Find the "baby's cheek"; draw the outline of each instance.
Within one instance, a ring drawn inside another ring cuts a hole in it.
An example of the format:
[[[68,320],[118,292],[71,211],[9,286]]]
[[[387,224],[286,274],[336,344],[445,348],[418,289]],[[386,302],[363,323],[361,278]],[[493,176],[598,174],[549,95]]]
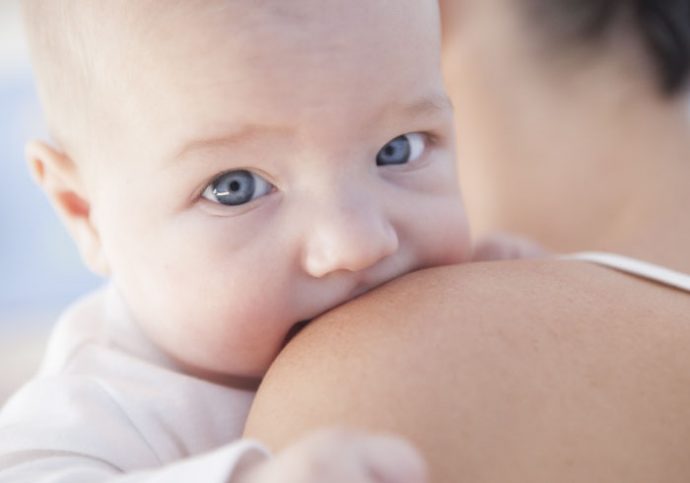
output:
[[[247,299],[239,300],[227,307],[224,315],[216,314],[216,322],[223,319],[224,323],[215,323],[213,330],[207,330],[205,336],[207,346],[212,348],[209,354],[213,358],[207,362],[214,365],[216,371],[238,375],[258,377],[263,375],[283,346],[283,342],[290,328],[288,322],[289,312],[276,296],[273,300],[269,296],[262,298],[261,303],[247,303]]]
[[[470,231],[467,217],[460,203],[453,203],[444,210],[442,215],[434,217],[427,236],[430,241],[428,248],[433,265],[445,265],[465,262],[470,260],[472,252]]]

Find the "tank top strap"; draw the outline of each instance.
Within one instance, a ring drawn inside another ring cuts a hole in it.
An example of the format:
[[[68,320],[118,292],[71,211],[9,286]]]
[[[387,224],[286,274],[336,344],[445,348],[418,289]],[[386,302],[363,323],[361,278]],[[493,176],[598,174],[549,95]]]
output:
[[[561,259],[585,261],[644,278],[690,293],[690,275],[680,272],[674,271],[664,267],[632,258],[616,254],[604,252],[590,252],[580,252],[558,257]]]

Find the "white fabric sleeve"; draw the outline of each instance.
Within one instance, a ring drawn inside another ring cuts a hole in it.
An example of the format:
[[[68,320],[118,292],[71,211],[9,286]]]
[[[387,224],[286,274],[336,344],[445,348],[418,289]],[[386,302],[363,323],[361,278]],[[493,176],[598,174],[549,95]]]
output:
[[[126,406],[122,406],[107,388],[96,378],[63,375],[58,377],[41,379],[27,385],[6,404],[0,416],[0,483],[145,483],[203,481],[209,483],[232,483],[231,476],[242,468],[268,457],[268,452],[258,443],[247,440],[239,440],[203,452],[193,453],[186,450],[180,434],[174,434],[176,426],[185,426],[185,420],[171,426],[161,425],[156,412],[140,408],[147,416],[147,420]]]
[[[80,456],[56,453],[30,452],[0,457],[0,483],[185,483],[197,481],[208,483],[234,483],[233,476],[240,474],[245,469],[268,458],[268,452],[258,443],[248,440],[241,440],[209,453],[186,459],[152,470],[142,470],[124,474],[106,463]]]

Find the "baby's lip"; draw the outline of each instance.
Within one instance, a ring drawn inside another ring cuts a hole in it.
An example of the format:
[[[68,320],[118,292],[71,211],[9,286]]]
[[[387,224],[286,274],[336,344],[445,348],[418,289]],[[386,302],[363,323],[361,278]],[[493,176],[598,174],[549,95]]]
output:
[[[298,322],[291,327],[286,336],[284,340],[283,346],[287,345],[303,328],[311,322],[311,320],[305,320]]]
[[[384,280],[377,283],[364,282],[357,284],[346,299],[340,303],[345,303],[370,291],[389,280]],[[316,315],[309,319],[300,321],[294,324],[289,330],[283,341],[283,347],[284,347],[315,318],[318,316]],[[333,308],[338,305],[334,305]]]
[[[367,280],[357,284],[351,292],[347,300],[348,301],[361,296],[387,283],[398,276],[396,276],[384,278],[384,279],[372,281]]]
[[[356,286],[354,290],[352,291],[348,300],[351,300],[365,294],[374,288],[378,285],[365,284],[361,284],[357,286]]]

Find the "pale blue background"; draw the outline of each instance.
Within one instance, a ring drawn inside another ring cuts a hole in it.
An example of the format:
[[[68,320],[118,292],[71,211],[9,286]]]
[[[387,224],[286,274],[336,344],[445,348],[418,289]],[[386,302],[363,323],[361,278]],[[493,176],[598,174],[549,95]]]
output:
[[[0,0],[0,404],[37,370],[49,332],[61,310],[78,296],[102,282],[84,269],[72,243],[43,194],[30,178],[23,155],[23,147],[27,139],[45,136],[33,83],[19,15],[19,0]]]
[[[73,245],[48,203],[47,199],[31,179],[23,155],[23,147],[28,138],[45,136],[19,21],[17,0],[3,0],[0,4],[0,335],[13,325],[32,323],[50,323],[58,311],[72,299],[97,284],[98,280],[83,268]]]

